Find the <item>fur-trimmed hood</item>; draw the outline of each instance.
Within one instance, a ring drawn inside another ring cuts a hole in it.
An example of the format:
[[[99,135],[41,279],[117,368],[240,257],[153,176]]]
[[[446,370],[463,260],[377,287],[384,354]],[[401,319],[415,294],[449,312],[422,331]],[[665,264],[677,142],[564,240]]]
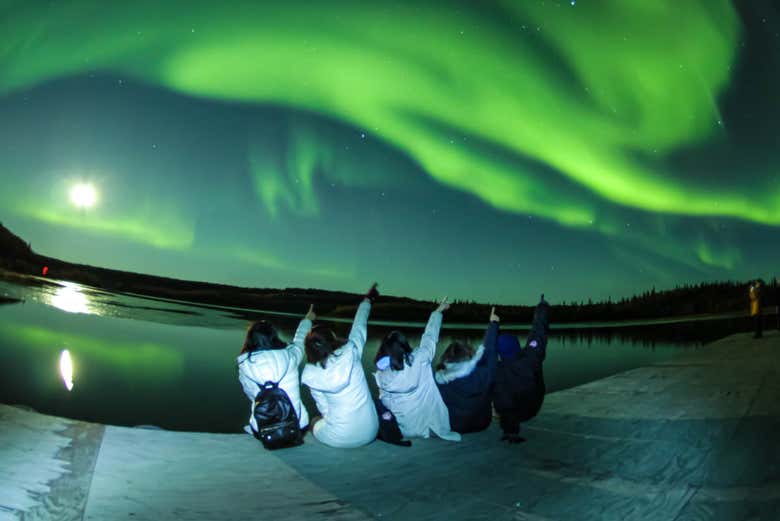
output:
[[[437,384],[442,385],[449,383],[459,378],[465,377],[471,374],[481,359],[485,350],[484,345],[480,345],[473,357],[471,359],[459,362],[445,363],[444,368],[436,371],[435,376],[435,380]]]
[[[434,376],[442,399],[447,406],[451,429],[459,433],[476,432],[485,429],[490,423],[492,418],[491,399],[493,385],[495,378],[496,356],[496,340],[498,332],[498,322],[491,322],[487,329],[484,340],[471,359],[456,363],[443,364],[443,369],[436,372]]]

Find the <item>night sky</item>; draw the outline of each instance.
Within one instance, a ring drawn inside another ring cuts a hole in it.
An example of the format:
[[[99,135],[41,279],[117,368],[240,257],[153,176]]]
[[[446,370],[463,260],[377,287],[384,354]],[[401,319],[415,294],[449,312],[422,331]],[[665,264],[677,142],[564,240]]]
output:
[[[428,298],[440,296],[504,303],[531,303],[542,290],[554,301],[625,296],[654,287],[661,290],[676,284],[780,275],[780,7],[773,1],[669,0],[449,2],[285,1],[263,6],[261,2],[0,1],[0,220],[44,254],[101,266],[176,277],[251,286],[362,290],[375,279],[388,294]],[[79,209],[70,199],[72,188],[85,182],[98,192],[95,206]]]

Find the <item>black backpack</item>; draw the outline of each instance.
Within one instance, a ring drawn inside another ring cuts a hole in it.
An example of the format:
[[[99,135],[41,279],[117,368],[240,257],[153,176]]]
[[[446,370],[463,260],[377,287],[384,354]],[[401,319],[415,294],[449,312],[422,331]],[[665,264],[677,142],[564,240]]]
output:
[[[262,442],[265,448],[271,450],[297,446],[303,444],[303,434],[299,426],[299,420],[294,407],[287,393],[279,387],[277,382],[269,381],[262,385],[255,398],[253,414],[258,428],[254,433],[255,437]]]
[[[403,436],[398,425],[396,417],[379,399],[375,399],[375,405],[379,421],[379,426],[377,439],[384,441],[391,444],[408,447],[411,446],[411,441],[403,440]]]

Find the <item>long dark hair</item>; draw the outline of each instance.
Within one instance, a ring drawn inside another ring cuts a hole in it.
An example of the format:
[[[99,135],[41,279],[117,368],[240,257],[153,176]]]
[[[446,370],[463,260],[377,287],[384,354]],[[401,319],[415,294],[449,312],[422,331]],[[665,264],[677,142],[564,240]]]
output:
[[[383,338],[375,358],[375,364],[381,357],[388,356],[390,359],[390,367],[394,370],[399,371],[404,368],[404,364],[411,365],[411,354],[412,350],[405,336],[399,331],[392,331]]]
[[[445,364],[460,362],[471,359],[474,355],[474,350],[472,346],[465,342],[461,341],[453,341],[445,350],[441,355],[439,363],[436,368],[438,370],[442,370],[446,368]]]
[[[286,343],[281,340],[275,327],[268,321],[262,320],[250,324],[247,330],[243,346],[239,354],[250,353],[257,351],[279,349],[286,347]]]
[[[328,357],[335,351],[347,343],[347,341],[337,336],[335,332],[329,327],[325,325],[316,325],[307,335],[304,343],[308,363],[317,364],[324,368]]]

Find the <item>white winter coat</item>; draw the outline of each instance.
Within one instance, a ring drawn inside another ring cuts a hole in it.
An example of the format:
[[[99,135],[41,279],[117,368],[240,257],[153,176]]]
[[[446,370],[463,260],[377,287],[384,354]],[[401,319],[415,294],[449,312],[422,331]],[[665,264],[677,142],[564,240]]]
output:
[[[323,419],[315,423],[312,432],[318,440],[330,446],[347,448],[361,446],[369,443],[375,439],[378,431],[378,422],[375,405],[369,391],[361,360],[367,337],[367,321],[371,306],[370,301],[364,300],[359,306],[346,344],[338,349],[326,359],[324,368],[318,364],[307,364],[302,372],[301,382],[310,387],[312,396]]]
[[[309,424],[309,416],[301,401],[300,394],[299,373],[298,368],[302,360],[304,352],[304,340],[312,326],[311,320],[303,319],[298,326],[292,343],[283,349],[264,350],[241,354],[237,357],[239,380],[245,393],[250,400],[250,424],[256,432],[257,427],[253,412],[255,398],[260,389],[260,385],[268,381],[279,382],[279,387],[287,393],[294,407],[299,419],[299,424],[302,429]]]
[[[404,437],[421,437],[428,438],[431,432],[441,438],[452,441],[460,441],[461,437],[457,432],[451,431],[448,410],[434,381],[433,371],[431,366],[435,353],[442,321],[442,313],[434,310],[431,314],[419,347],[412,352],[412,363],[397,371],[390,368],[378,371],[374,375],[379,388],[381,401],[396,417],[399,426]]]

